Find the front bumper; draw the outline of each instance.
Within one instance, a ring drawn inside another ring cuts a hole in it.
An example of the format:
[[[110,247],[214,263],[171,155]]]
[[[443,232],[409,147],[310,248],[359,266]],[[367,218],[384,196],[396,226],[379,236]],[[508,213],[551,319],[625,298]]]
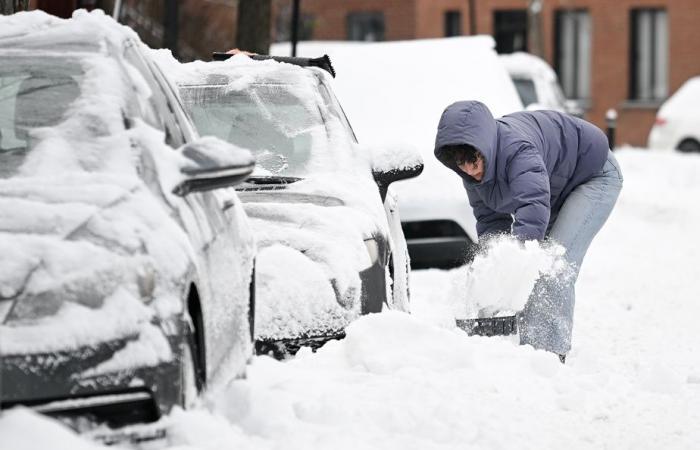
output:
[[[84,431],[103,424],[113,428],[139,423],[156,421],[181,400],[180,336],[176,335],[168,338],[173,357],[169,360],[156,365],[135,367],[108,372],[96,373],[95,368],[111,359],[119,351],[139,336],[102,343],[96,346],[42,354],[27,354],[1,355],[0,370],[0,410],[21,405],[50,416],[60,419],[73,428]]]

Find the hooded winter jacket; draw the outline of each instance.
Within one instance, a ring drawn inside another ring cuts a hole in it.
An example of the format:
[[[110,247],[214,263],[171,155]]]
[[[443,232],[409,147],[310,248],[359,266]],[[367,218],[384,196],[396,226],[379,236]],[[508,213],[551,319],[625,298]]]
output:
[[[592,124],[569,115],[553,111],[518,112],[495,120],[486,105],[476,101],[462,101],[450,105],[443,113],[438,126],[434,155],[446,166],[461,176],[477,221],[477,235],[510,232],[521,240],[544,239],[551,218],[555,217],[566,198],[575,187],[587,181],[601,170],[606,160],[609,149],[606,135]],[[484,174],[480,182],[460,170],[444,151],[446,145],[469,144],[478,150],[484,157]]]

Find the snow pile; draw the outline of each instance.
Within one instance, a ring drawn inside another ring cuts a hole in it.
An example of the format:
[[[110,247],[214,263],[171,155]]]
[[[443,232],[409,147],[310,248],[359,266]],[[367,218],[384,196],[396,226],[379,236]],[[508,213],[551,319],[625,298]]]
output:
[[[535,55],[524,52],[515,52],[513,53],[499,55],[499,59],[504,65],[509,74],[513,77],[522,77],[552,83],[557,82],[557,78],[556,74],[550,65],[544,60]]]
[[[488,316],[495,315],[509,315],[522,310],[536,282],[541,276],[562,279],[571,275],[571,269],[563,257],[565,250],[562,246],[555,244],[540,245],[537,241],[529,241],[522,243],[510,237],[501,237],[490,240],[484,251],[477,255],[471,264],[460,270],[452,281],[451,297],[456,305],[455,314],[457,318],[477,318],[482,313]]]
[[[203,167],[219,167],[223,168],[243,166],[248,166],[255,163],[252,153],[248,150],[222,140],[213,136],[204,136],[196,140],[196,153],[186,148],[183,151],[184,156],[192,158],[182,163],[179,168],[185,172],[190,171],[195,173]]]
[[[107,45],[113,45],[121,50],[121,44],[128,38],[140,41],[137,34],[130,28],[120,24],[104,14],[102,10],[97,10],[90,12],[81,9],[74,11],[71,19],[62,19],[48,14],[41,10],[23,11],[7,16],[0,16],[0,48],[15,49],[31,49],[35,51],[56,51],[63,52],[67,50],[102,49]]]
[[[17,408],[10,411],[6,411],[0,414],[0,435],[2,439],[0,446],[5,450],[33,450],[50,448],[56,450],[105,450],[107,447],[82,439],[71,430],[57,422],[23,408]]]
[[[409,142],[402,143],[397,141],[389,141],[385,143],[374,142],[372,146],[361,146],[363,152],[370,156],[372,169],[376,172],[386,172],[394,170],[402,170],[414,168],[423,164],[423,158],[418,148],[413,144]]]
[[[308,256],[292,247],[274,244],[260,250],[257,257],[258,274],[256,278],[256,291],[257,299],[255,337],[273,339],[294,337],[310,334],[314,335],[340,331],[359,315],[359,279],[340,292],[340,301],[344,300],[346,304],[340,304],[332,287],[324,265],[316,263]]]
[[[341,329],[360,314],[362,286],[359,273],[372,265],[364,240],[371,238],[376,230],[388,227],[382,209],[377,212],[367,211],[370,205],[381,206],[375,186],[371,181],[362,183],[362,178],[345,175],[332,177],[321,174],[292,184],[283,190],[271,191],[238,192],[245,210],[250,219],[260,251],[257,261],[258,279],[256,318],[256,335],[270,337],[299,336],[304,330],[318,332],[328,329]],[[369,201],[362,188],[365,184],[377,198]],[[345,186],[356,186],[354,195],[350,194]]]

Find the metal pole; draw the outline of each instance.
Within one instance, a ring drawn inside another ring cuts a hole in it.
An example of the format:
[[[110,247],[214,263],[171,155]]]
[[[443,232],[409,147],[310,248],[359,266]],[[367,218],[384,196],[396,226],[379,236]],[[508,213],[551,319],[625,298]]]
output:
[[[469,13],[470,31],[470,35],[476,35],[477,33],[476,10],[476,1],[478,0],[469,0]]]
[[[610,150],[615,150],[615,133],[617,124],[617,120],[618,116],[616,109],[609,109],[606,113],[607,136],[608,138]]]
[[[292,44],[291,55],[292,57],[296,57],[297,53],[298,33],[299,22],[300,8],[300,0],[293,0],[292,12],[291,35],[291,46]]]
[[[121,17],[121,12],[122,0],[116,0],[115,2],[113,11],[112,16],[114,20],[119,21]]]

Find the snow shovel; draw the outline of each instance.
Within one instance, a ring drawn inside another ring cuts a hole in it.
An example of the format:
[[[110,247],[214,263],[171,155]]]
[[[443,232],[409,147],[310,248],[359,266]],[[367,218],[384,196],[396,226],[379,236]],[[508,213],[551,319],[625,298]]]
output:
[[[510,316],[490,317],[471,319],[456,319],[456,323],[457,327],[465,331],[469,335],[475,335],[491,337],[494,336],[507,336],[517,333],[517,324],[516,315]]]

